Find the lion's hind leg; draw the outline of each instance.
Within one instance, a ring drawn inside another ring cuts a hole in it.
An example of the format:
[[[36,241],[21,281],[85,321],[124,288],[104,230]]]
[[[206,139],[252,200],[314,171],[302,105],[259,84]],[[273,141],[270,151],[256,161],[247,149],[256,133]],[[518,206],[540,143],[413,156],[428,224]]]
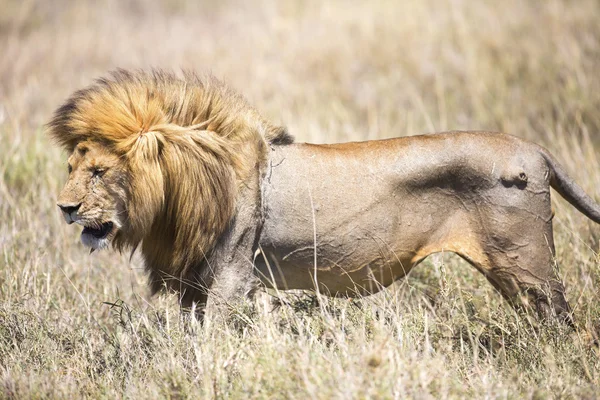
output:
[[[456,253],[480,271],[511,305],[517,308],[533,306],[543,319],[550,319],[554,315],[572,325],[571,310],[566,300],[564,288],[555,269],[553,236],[550,212],[547,219],[542,218],[525,209],[503,209],[494,205],[487,206],[479,205],[473,213],[459,212],[447,219],[430,239],[429,243],[418,251],[413,260],[413,264],[417,264],[430,254],[443,251],[448,251]]]
[[[572,326],[573,321],[570,308],[565,297],[565,290],[555,267],[553,235],[551,217],[545,220],[525,210],[515,210],[511,213],[501,210],[487,213],[488,218],[482,219],[473,231],[476,238],[467,249],[456,249],[456,252],[481,271],[495,288],[516,308],[533,306],[541,318],[546,320],[556,317]]]

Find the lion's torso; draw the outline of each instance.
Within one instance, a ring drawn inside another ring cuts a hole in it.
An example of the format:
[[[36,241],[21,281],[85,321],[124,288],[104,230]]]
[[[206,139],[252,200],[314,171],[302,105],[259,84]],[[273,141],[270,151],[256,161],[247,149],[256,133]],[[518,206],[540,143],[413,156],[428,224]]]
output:
[[[352,295],[358,293],[373,293],[402,277],[428,254],[446,250],[465,255],[471,253],[469,247],[479,246],[485,235],[484,220],[493,216],[494,212],[506,213],[528,203],[533,193],[502,182],[517,168],[524,165],[530,172],[528,188],[542,191],[543,197],[550,196],[545,168],[533,145],[508,135],[464,132],[366,142],[331,145],[298,144],[273,147],[263,186],[265,220],[259,243],[267,261],[260,255],[255,263],[263,281],[270,287],[274,281],[278,288],[297,289],[314,288],[315,270],[315,240],[318,251],[316,259],[316,276],[322,291],[335,295]]]

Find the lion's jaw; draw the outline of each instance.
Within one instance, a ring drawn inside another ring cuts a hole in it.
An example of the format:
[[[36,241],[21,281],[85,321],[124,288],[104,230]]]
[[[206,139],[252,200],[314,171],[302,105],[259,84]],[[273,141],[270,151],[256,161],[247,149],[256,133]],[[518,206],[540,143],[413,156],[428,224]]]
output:
[[[68,160],[69,166],[69,178],[59,196],[58,203],[67,224],[76,223],[84,227],[81,236],[81,243],[93,250],[107,248],[123,227],[126,211],[126,192],[124,175],[126,168],[116,155],[112,154],[100,145],[92,142],[84,142],[77,145]]]

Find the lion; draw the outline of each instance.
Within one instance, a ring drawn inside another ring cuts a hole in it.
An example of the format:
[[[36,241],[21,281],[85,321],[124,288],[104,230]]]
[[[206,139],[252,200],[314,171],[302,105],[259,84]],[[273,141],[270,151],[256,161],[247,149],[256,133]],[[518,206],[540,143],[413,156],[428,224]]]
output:
[[[517,309],[531,303],[543,318],[557,317],[572,324],[571,310],[555,267],[550,186],[591,220],[600,223],[600,207],[576,184],[548,151],[533,143],[502,133],[462,131],[370,141],[322,145],[295,142],[286,129],[266,120],[240,96],[214,77],[185,72],[182,76],[156,69],[148,72],[119,70],[72,95],[55,113],[47,128],[52,138],[68,152],[68,179],[57,201],[67,223],[82,224],[81,242],[93,250],[112,246],[119,251],[140,249],[153,294],[163,289],[178,291],[182,309],[195,309],[199,316],[252,296],[262,283],[266,288],[312,290],[331,296],[355,296],[373,294],[397,281],[433,252],[454,252],[476,268]]]

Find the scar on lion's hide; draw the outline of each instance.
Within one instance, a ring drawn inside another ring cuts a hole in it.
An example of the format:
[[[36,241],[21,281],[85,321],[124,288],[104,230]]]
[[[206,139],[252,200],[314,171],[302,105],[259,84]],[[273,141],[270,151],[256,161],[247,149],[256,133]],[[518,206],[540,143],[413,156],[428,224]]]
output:
[[[531,304],[545,318],[556,316],[570,324],[573,320],[562,283],[556,272],[552,226],[551,187],[589,218],[600,224],[600,207],[576,184],[548,151],[539,146],[510,135],[486,132],[454,132],[383,140],[322,145],[295,143],[285,129],[266,120],[240,96],[213,77],[185,73],[181,76],[162,71],[138,72],[119,70],[72,95],[56,112],[47,129],[52,138],[69,152],[69,178],[57,201],[67,222],[83,225],[82,242],[92,248],[140,249],[154,293],[164,288],[178,291],[183,308],[194,307],[199,315],[223,308],[254,293],[259,284],[280,289],[310,289],[334,296],[371,295],[401,278],[433,252],[452,251],[471,263],[515,307]]]

